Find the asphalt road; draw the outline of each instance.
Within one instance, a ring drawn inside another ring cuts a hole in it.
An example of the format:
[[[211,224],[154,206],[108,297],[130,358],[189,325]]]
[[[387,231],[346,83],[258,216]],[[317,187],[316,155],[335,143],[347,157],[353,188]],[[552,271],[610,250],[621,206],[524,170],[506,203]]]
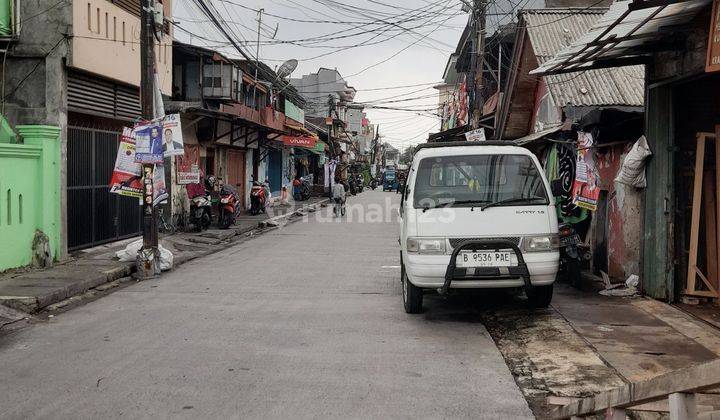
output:
[[[366,223],[358,222],[360,211],[349,209],[354,222],[318,221],[313,213],[309,220],[295,223],[182,266],[158,279],[136,284],[0,339],[0,418],[360,418],[528,418],[532,415],[494,343],[476,315],[440,299],[426,299],[426,313],[412,316],[403,312],[399,286],[397,228],[394,217],[388,217],[388,199],[397,203],[397,194],[369,191],[350,199],[350,204],[360,204]]]

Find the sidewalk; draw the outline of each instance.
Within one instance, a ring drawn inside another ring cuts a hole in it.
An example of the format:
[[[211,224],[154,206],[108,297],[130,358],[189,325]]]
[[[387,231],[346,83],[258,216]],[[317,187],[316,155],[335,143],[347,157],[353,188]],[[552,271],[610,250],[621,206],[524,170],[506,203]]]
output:
[[[623,298],[602,296],[594,292],[579,291],[565,284],[556,284],[552,307],[544,311],[530,311],[518,306],[521,302],[492,303],[481,309],[483,320],[500,349],[536,416],[545,417],[553,405],[564,403],[570,399],[588,396],[628,383],[655,377],[663,373],[720,358],[720,330],[668,304],[644,297]],[[720,408],[720,398],[713,396],[701,396],[702,405]],[[655,406],[651,411],[663,411],[667,408]]]
[[[15,270],[0,275],[0,306],[5,306],[29,313],[37,312],[49,306],[103,285],[129,276],[135,271],[134,262],[121,262],[115,257],[115,253],[137,238],[125,240],[77,252],[67,261],[56,264],[53,268],[42,270]],[[316,209],[328,199],[320,197],[313,197],[307,201],[295,203],[288,207],[279,206],[270,208],[268,213],[255,216],[247,215],[240,216],[235,225],[226,230],[210,229],[201,233],[182,232],[161,237],[160,244],[173,253],[175,266],[196,258],[227,248],[230,244],[255,232],[261,233],[263,228],[270,228],[289,222],[301,210]]]

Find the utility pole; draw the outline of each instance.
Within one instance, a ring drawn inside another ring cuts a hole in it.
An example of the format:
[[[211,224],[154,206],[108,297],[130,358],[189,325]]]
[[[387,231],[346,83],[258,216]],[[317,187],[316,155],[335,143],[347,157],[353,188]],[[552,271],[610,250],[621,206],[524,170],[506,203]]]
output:
[[[478,129],[484,100],[481,93],[483,85],[484,59],[485,37],[486,15],[486,4],[485,0],[474,0],[473,7],[473,27],[476,38],[474,48],[474,53],[471,59],[471,77],[470,86],[472,87],[473,97],[469,104],[469,122],[472,129]]]
[[[143,183],[144,187],[143,200],[143,247],[139,252],[136,260],[138,277],[143,278],[151,278],[160,273],[158,242],[157,215],[156,210],[153,205],[153,164],[143,164]],[[147,121],[154,119],[154,86],[155,72],[154,35],[153,0],[143,0],[141,11],[141,84],[140,89],[142,118]]]
[[[334,100],[333,96],[329,94],[328,97],[328,118],[327,116],[326,121],[328,136],[328,140],[332,157],[334,158],[335,150],[332,138],[332,132],[333,124],[332,113],[334,106]],[[330,179],[328,183],[329,186],[328,197],[332,199],[332,190],[334,179]],[[337,163],[335,169],[337,171],[339,166]],[[330,175],[330,171],[328,171],[329,177]]]
[[[257,34],[256,55],[255,57],[256,59],[254,75],[253,96],[253,107],[256,103],[256,95],[258,80],[259,57],[260,51],[260,36],[262,21],[262,15],[265,9],[261,8],[258,12],[258,25]],[[258,104],[258,110],[260,107]]]

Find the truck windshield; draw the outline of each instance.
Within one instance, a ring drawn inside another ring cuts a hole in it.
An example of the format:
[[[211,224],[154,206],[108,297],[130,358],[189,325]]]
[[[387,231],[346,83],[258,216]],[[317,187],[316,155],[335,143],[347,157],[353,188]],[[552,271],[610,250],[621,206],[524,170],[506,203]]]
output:
[[[419,163],[413,194],[415,208],[433,208],[448,205],[460,207],[478,206],[507,200],[507,204],[498,203],[498,205],[547,205],[549,202],[542,176],[531,158],[525,155],[516,155],[497,154],[493,155],[466,155],[423,158]]]

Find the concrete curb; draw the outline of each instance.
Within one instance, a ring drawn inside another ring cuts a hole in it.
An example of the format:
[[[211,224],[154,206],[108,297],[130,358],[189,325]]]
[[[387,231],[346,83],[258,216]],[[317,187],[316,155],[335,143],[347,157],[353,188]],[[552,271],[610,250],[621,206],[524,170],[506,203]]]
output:
[[[36,313],[50,306],[75,296],[81,295],[99,286],[133,275],[135,271],[135,262],[117,262],[118,266],[75,281],[69,281],[60,287],[49,288],[48,292],[33,296],[0,296],[0,304],[18,310],[28,313]],[[324,199],[314,203],[306,205],[282,215],[261,221],[254,227],[234,229],[205,235],[201,234],[190,236],[184,239],[188,241],[208,246],[207,248],[176,256],[173,269],[192,260],[218,252],[237,242],[236,238],[241,236],[248,238],[256,235],[247,235],[251,232],[263,233],[270,228],[280,225],[285,219],[289,220],[296,216],[298,211],[307,212],[309,208],[318,208],[329,199]]]

